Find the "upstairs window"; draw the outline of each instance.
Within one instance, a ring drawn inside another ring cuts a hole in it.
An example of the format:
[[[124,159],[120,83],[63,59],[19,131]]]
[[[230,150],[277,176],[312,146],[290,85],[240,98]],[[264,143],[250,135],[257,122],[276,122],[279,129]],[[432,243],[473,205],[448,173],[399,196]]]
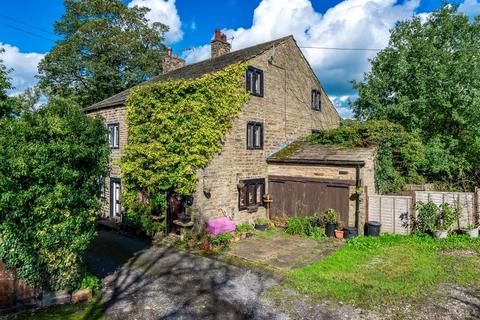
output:
[[[313,89],[311,93],[311,108],[314,110],[321,111],[321,93],[319,90]]]
[[[263,205],[263,197],[265,193],[265,179],[251,179],[247,180],[243,180],[239,182],[242,186],[239,190],[239,210],[244,210],[250,207],[257,207]]]
[[[247,149],[263,149],[263,123],[259,122],[248,122],[247,125],[247,133],[246,137],[247,145]]]
[[[264,93],[264,89],[263,72],[262,70],[249,66],[247,69],[246,74],[246,90],[255,96],[263,97]]]
[[[113,123],[115,124],[109,124],[108,127],[108,140],[109,146],[113,149],[118,149],[119,147],[119,124],[117,123]]]

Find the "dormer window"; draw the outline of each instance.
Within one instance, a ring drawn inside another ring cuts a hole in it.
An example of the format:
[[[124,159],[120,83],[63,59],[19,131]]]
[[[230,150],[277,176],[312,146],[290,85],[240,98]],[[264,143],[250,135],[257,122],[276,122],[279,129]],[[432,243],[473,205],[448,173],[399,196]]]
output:
[[[321,111],[321,93],[319,90],[313,89],[312,88],[311,97],[311,107],[312,109],[317,111]]]
[[[263,97],[264,93],[263,71],[254,67],[250,66],[247,68],[246,75],[246,90],[255,96]]]

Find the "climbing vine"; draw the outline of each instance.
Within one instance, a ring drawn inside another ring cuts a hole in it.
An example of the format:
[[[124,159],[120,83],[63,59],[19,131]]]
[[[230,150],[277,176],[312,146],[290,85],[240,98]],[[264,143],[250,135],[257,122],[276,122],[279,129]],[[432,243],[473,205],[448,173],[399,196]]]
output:
[[[411,133],[406,132],[402,126],[384,120],[360,122],[362,121],[345,120],[341,126],[315,134],[311,137],[311,142],[329,145],[337,145],[347,147],[377,147],[377,151],[375,163],[375,185],[377,192],[382,193],[401,191],[406,183],[424,183],[424,178],[419,172],[425,161],[425,155],[423,145],[418,136]]]
[[[132,90],[127,101],[128,143],[125,153],[120,162],[124,180],[123,203],[128,214],[152,213],[164,209],[166,191],[171,190],[184,195],[191,195],[195,190],[197,179],[196,173],[198,169],[204,168],[212,157],[221,150],[222,140],[230,127],[232,118],[237,117],[242,106],[250,97],[244,90],[243,80],[246,68],[246,64],[236,64],[217,72],[193,79],[169,80],[140,86]]]

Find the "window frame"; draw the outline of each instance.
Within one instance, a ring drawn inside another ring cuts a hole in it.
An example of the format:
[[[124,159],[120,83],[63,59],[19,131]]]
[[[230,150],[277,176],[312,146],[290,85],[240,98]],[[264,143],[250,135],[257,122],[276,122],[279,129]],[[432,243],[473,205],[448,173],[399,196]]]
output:
[[[248,66],[246,72],[246,89],[248,93],[249,91],[251,95],[259,97],[264,97],[264,74],[263,70],[256,68],[252,66]],[[257,92],[256,87],[256,85],[257,77],[253,78],[253,80],[252,81],[252,76],[253,74],[258,75],[258,78],[260,82],[259,87],[259,92]]]
[[[119,149],[120,141],[120,126],[118,122],[116,123],[110,123],[107,125],[108,131],[108,144],[111,149]]]
[[[263,122],[252,121],[248,121],[246,127],[246,146],[247,150],[262,150],[264,146],[264,126]],[[259,145],[256,144],[256,139],[257,135],[256,132],[257,127],[259,129],[260,137]],[[251,140],[250,138],[250,130],[251,131]],[[252,144],[250,144],[250,139],[251,141],[252,139]]]
[[[105,186],[106,181],[105,176],[100,176],[98,180],[100,192],[100,197],[101,199],[105,199],[106,197],[106,184]]]
[[[257,178],[255,179],[250,179],[240,180],[239,182],[244,184],[243,188],[238,190],[238,205],[239,211],[246,210],[252,208],[257,208],[263,205],[263,197],[265,194],[265,178]],[[251,195],[254,199],[254,203],[252,205],[250,202]],[[244,197],[244,206],[241,205],[242,197]],[[260,194],[257,194],[258,188],[260,186]]]
[[[120,201],[122,190],[122,182],[120,178],[112,177],[110,177],[110,185],[109,189],[110,197],[110,207],[109,218],[117,218],[117,219],[121,217],[123,213],[122,210],[122,206]],[[114,203],[115,197],[115,185],[118,185],[119,199],[118,203]],[[118,207],[118,215],[117,212],[117,205]]]
[[[322,94],[320,90],[316,89],[312,89],[311,92],[311,109],[317,111],[321,111],[321,98]]]

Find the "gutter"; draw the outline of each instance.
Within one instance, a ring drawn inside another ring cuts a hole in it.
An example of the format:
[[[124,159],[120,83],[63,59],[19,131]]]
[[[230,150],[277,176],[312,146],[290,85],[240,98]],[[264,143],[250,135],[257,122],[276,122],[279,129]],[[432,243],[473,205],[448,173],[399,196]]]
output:
[[[366,161],[350,160],[337,160],[315,159],[297,159],[275,158],[268,158],[266,163],[295,164],[305,164],[314,165],[318,164],[322,165],[326,165],[349,166],[354,166],[358,167],[358,171],[360,166],[364,166]]]

